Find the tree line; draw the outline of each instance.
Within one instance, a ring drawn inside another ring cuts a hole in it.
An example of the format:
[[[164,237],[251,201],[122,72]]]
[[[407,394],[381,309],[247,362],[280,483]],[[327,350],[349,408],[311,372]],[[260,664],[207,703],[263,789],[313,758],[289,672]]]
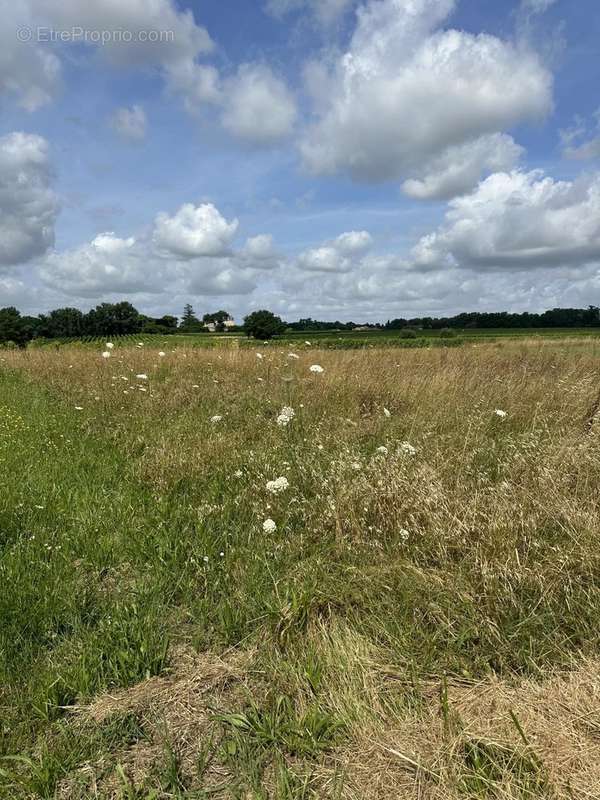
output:
[[[181,319],[171,315],[155,318],[140,314],[129,301],[116,303],[103,303],[85,313],[78,309],[69,307],[56,309],[36,317],[23,315],[14,307],[0,308],[0,343],[12,342],[18,346],[25,346],[32,338],[63,339],[102,336],[119,336],[135,334],[163,334],[208,332],[208,325],[215,331],[239,331],[258,339],[269,339],[288,330],[292,332],[345,331],[361,328],[380,330],[422,329],[427,330],[457,329],[591,327],[600,326],[600,309],[594,305],[583,308],[555,308],[542,313],[480,312],[463,313],[450,317],[428,317],[396,318],[383,323],[369,324],[361,326],[354,322],[322,321],[305,318],[288,324],[267,309],[255,311],[245,317],[243,326],[234,326],[232,316],[225,310],[204,314],[200,320],[189,303],[185,306]]]

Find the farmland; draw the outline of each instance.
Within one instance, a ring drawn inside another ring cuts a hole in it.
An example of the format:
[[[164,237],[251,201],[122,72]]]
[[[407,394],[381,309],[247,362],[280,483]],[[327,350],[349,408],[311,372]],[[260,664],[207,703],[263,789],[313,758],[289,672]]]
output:
[[[394,332],[287,335],[266,345],[235,336],[116,337],[109,357],[103,359],[104,339],[0,350],[0,466],[4,478],[0,504],[0,797],[80,799],[251,798],[357,800],[598,797],[600,793],[600,505],[599,339],[588,330],[466,333],[444,342],[437,333],[404,340]]]

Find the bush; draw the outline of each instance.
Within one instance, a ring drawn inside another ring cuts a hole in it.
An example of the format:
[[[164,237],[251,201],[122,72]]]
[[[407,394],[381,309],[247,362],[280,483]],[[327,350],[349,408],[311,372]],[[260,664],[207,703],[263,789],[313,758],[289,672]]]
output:
[[[409,328],[404,328],[406,329],[402,329],[400,334],[401,338],[406,339],[416,339],[417,337],[417,331],[414,330]]]
[[[440,338],[444,338],[447,339],[456,337],[456,331],[450,328],[444,328],[440,330]]]

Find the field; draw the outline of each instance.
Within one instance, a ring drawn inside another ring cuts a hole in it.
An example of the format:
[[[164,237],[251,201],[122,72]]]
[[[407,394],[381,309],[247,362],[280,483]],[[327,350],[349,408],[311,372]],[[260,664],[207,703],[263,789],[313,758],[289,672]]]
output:
[[[104,341],[0,351],[0,798],[114,799],[411,800],[599,798],[600,783],[600,340],[571,334],[460,340],[460,346],[396,347],[381,337],[375,347],[319,347],[320,337],[305,334],[266,345],[221,337],[117,338],[110,358],[101,358]]]

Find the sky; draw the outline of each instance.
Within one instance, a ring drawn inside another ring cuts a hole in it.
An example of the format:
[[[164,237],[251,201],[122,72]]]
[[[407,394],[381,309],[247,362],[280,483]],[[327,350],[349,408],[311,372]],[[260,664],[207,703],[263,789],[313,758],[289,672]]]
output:
[[[600,304],[600,8],[595,0],[223,0],[0,0],[0,306],[14,305],[28,315],[67,305],[83,309],[125,298],[148,315],[180,314],[189,301],[199,315],[224,308],[239,320],[253,309],[268,308],[290,321],[303,317],[362,322],[483,310],[541,311],[551,307]]]

